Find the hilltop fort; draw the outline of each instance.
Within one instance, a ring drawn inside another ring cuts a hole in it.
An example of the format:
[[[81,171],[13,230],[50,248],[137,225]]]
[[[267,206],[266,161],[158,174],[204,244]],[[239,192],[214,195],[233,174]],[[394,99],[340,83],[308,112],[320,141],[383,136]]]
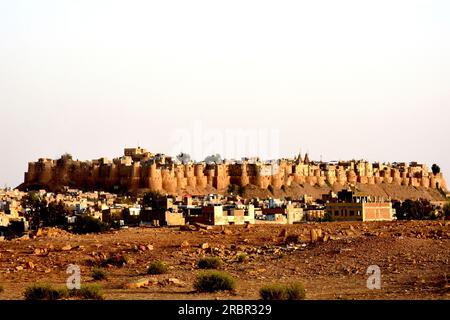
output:
[[[40,158],[37,162],[30,162],[25,176],[25,180],[19,189],[43,188],[50,190],[57,190],[64,186],[88,190],[123,191],[135,192],[142,191],[152,191],[172,194],[183,193],[202,194],[214,192],[222,193],[236,186],[244,190],[277,192],[278,191],[308,194],[313,196],[325,193],[330,190],[340,190],[349,186],[355,186],[364,191],[379,196],[402,198],[402,192],[425,194],[424,198],[438,199],[448,190],[442,172],[431,172],[426,165],[414,162],[408,163],[372,163],[362,160],[332,162],[310,161],[308,154],[291,159],[281,159],[273,161],[262,161],[256,158],[239,161],[229,160],[213,162],[209,161],[197,162],[149,152],[141,148],[126,148],[123,156],[110,160],[106,158],[90,161],[74,161],[70,155],[64,155],[58,160]]]

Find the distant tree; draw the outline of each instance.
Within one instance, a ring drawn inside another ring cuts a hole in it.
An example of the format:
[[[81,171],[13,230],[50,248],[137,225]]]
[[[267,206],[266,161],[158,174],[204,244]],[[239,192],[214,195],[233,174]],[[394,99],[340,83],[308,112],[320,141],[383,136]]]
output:
[[[219,154],[215,154],[215,155],[208,156],[205,158],[205,162],[208,164],[222,164],[222,159],[220,155]]]
[[[439,174],[441,171],[440,167],[436,164],[433,164],[432,167],[432,171],[434,175]]]
[[[73,158],[71,154],[69,153],[64,153],[61,158],[71,160],[73,160]]]
[[[396,216],[398,220],[428,220],[437,218],[436,214],[435,216],[436,207],[431,204],[428,200],[411,200],[409,199],[401,203],[396,201],[393,206],[396,211]]]
[[[333,216],[332,216],[331,212],[327,211],[326,212],[322,218],[318,218],[318,221],[321,222],[333,222],[334,220]]]
[[[80,234],[93,233],[97,233],[105,231],[109,228],[109,226],[98,219],[88,215],[82,215],[78,217],[77,217],[74,228],[73,227],[73,232]]]
[[[189,163],[191,160],[191,156],[189,154],[181,152],[176,158],[181,162],[184,164]]]
[[[31,229],[36,229],[40,227],[53,226],[64,226],[66,223],[66,217],[69,213],[68,211],[62,202],[55,203],[57,202],[48,203],[46,199],[40,198],[37,193],[31,192],[23,198],[22,202],[22,206],[27,209],[26,214],[26,218],[30,223]]]
[[[164,195],[156,191],[157,192],[149,192],[144,195],[141,201],[142,208],[143,207],[149,207],[153,206],[155,202],[164,198]]]
[[[449,220],[450,218],[450,203],[446,203],[448,204],[445,204],[443,210],[443,214],[446,220]]]
[[[53,202],[48,205],[47,216],[45,217],[40,217],[43,221],[44,226],[65,226],[67,221],[66,218],[69,214],[69,212],[62,201],[57,202],[59,203]]]
[[[42,223],[41,214],[43,211],[47,210],[47,202],[45,199],[41,199],[36,192],[29,192],[22,200],[22,207],[26,209],[25,217],[30,224],[30,229],[36,229],[40,227]]]
[[[230,184],[227,189],[228,193],[236,195],[238,195],[242,196],[245,191],[245,188],[239,185],[235,184]]]

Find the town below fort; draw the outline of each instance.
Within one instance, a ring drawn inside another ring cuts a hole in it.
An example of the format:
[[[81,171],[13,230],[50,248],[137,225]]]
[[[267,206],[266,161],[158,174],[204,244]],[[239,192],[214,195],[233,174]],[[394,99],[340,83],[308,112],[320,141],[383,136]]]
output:
[[[302,279],[302,298],[313,299],[403,299],[417,298],[448,299],[450,295],[449,267],[450,215],[450,196],[443,174],[436,163],[431,168],[414,162],[386,164],[363,161],[317,162],[310,160],[308,155],[265,162],[258,159],[223,160],[218,156],[210,157],[203,162],[195,163],[183,154],[173,158],[159,154],[152,154],[141,148],[125,149],[125,155],[111,161],[104,158],[87,162],[75,161],[68,153],[57,160],[42,159],[30,163],[24,182],[16,189],[0,189],[0,297],[7,299],[29,298],[31,291],[42,292],[42,288],[29,288],[35,283],[50,283],[60,287],[65,285],[68,266],[76,266],[81,272],[83,283],[104,289],[104,293],[95,292],[98,299],[256,299],[264,294],[263,286],[276,280],[287,284],[291,278]],[[237,288],[211,293],[200,290],[198,284],[204,268],[226,272],[225,278],[238,280]],[[373,266],[383,271],[383,290],[373,290],[366,286],[366,271]]]

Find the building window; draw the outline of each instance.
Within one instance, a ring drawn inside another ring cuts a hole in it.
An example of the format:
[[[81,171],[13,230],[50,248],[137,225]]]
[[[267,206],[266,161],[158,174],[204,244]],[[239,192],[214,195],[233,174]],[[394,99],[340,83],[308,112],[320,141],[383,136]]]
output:
[[[335,212],[335,216],[339,216],[339,211],[337,209]]]
[[[352,210],[350,210],[350,216],[354,216],[354,211]]]

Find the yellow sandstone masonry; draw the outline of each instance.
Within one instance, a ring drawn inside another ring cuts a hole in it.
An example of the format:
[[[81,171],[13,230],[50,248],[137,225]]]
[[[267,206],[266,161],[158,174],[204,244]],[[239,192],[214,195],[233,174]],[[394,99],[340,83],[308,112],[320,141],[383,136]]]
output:
[[[424,164],[410,163],[397,163],[391,164],[371,163],[362,160],[330,163],[310,161],[307,154],[303,159],[300,155],[295,159],[281,159],[272,164],[258,160],[248,160],[237,162],[228,162],[220,164],[200,162],[182,163],[171,157],[159,154],[155,155],[141,148],[125,149],[125,156],[111,160],[104,158],[91,161],[76,161],[67,155],[55,160],[41,158],[36,162],[30,162],[21,189],[34,186],[52,190],[65,186],[81,189],[125,190],[134,191],[143,189],[165,193],[174,193],[187,187],[199,190],[215,188],[218,192],[226,191],[231,184],[244,187],[250,184],[262,189],[272,188],[276,191],[293,183],[321,187],[340,187],[351,184],[378,185],[385,184],[397,186],[409,186],[433,189],[448,189],[442,173],[434,175]]]

